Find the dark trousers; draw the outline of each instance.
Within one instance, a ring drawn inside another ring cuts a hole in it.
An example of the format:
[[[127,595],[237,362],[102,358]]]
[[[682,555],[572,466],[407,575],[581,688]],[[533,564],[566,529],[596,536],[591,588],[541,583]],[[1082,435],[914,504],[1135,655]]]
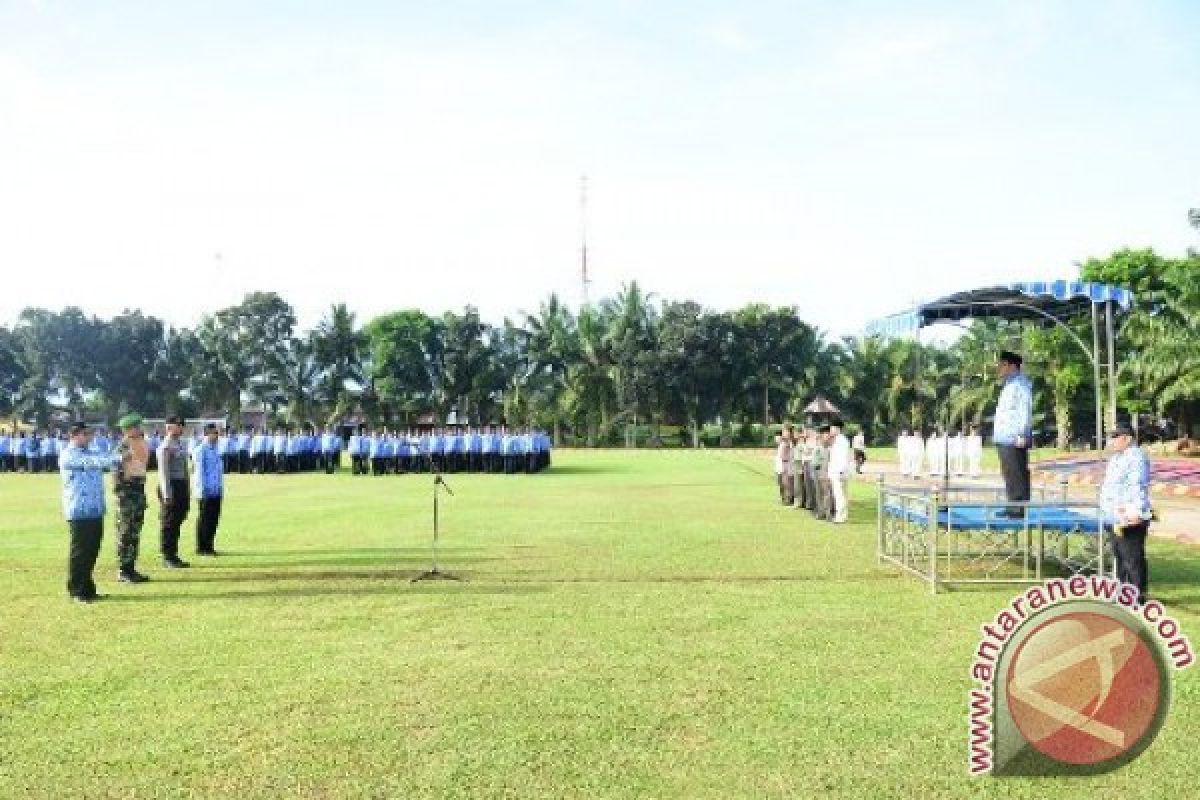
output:
[[[804,493],[804,508],[815,512],[817,508],[817,472],[811,462],[804,463],[804,472],[803,479],[805,488]]]
[[[164,499],[160,488],[157,492],[160,504],[160,549],[164,559],[178,558],[178,545],[182,525],[189,513],[190,499],[190,491],[186,480],[170,480],[171,496],[169,501]]]
[[[1148,565],[1145,553],[1145,543],[1148,533],[1148,523],[1144,522],[1138,525],[1121,529],[1118,535],[1113,538],[1114,551],[1117,563],[1117,577],[1121,582],[1136,586],[1139,591],[1139,603],[1144,603],[1148,589]]]
[[[97,592],[93,577],[93,573],[100,549],[103,533],[103,518],[69,521],[70,536],[67,589],[70,595],[78,597],[94,597]]]
[[[215,549],[215,539],[221,511],[222,499],[219,495],[218,497],[200,498],[198,502],[198,514],[196,522],[196,549],[198,553],[212,553]]]
[[[1028,461],[1028,449],[1009,445],[997,445],[997,450],[1006,491],[1006,499],[1013,503],[1028,503],[1031,496],[1030,480],[1030,473]],[[1023,516],[1023,509],[1017,505],[1008,508],[1009,515]]]
[[[863,465],[865,464],[866,458],[866,453],[862,450],[854,450],[854,458],[856,466],[856,472],[861,474]]]
[[[777,481],[781,504],[790,505],[794,500],[792,478],[790,474],[790,470],[785,468],[784,473],[777,473]]]

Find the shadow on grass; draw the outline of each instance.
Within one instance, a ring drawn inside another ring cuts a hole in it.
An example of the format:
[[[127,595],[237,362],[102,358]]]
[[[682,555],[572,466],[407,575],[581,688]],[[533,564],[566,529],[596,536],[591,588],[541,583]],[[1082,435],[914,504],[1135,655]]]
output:
[[[352,557],[361,554],[387,554],[401,556],[408,554],[413,555],[428,554],[429,546],[422,547],[355,547],[328,549],[316,548],[310,549],[245,551],[237,550],[221,550],[222,557],[270,557],[335,555]],[[440,550],[446,553],[476,551],[483,549],[482,547],[440,546]],[[218,559],[218,563],[222,563],[224,559]]]
[[[320,570],[280,569],[257,572],[224,573],[215,571],[196,571],[167,580],[159,581],[160,585],[183,583],[203,584],[284,581],[341,581],[364,580],[392,580],[411,577],[429,566],[428,558],[422,560],[414,558],[395,563],[392,569],[385,568],[369,570]]]
[[[546,589],[538,586],[497,583],[473,583],[467,580],[457,581],[410,581],[419,573],[410,570],[393,573],[387,581],[379,580],[368,586],[299,586],[275,587],[243,591],[185,592],[107,595],[100,603],[154,603],[187,602],[211,600],[270,598],[275,599],[329,597],[393,596],[439,594],[496,595],[525,595],[543,593]],[[463,578],[468,576],[464,573],[454,573]]]
[[[270,563],[265,563],[261,560],[249,563],[244,562],[240,563],[219,559],[213,569],[230,570],[252,570],[275,566],[299,569],[314,567],[347,567],[397,564],[401,565],[427,562],[429,558],[429,547],[404,551],[382,551],[377,555],[329,557],[307,559],[299,558],[279,558]],[[478,563],[499,560],[493,557],[465,555],[443,550],[441,554],[444,559],[461,563]]]
[[[572,465],[552,466],[540,474],[545,477],[566,476],[572,475],[615,474],[628,473],[628,469],[619,465],[570,464]]]

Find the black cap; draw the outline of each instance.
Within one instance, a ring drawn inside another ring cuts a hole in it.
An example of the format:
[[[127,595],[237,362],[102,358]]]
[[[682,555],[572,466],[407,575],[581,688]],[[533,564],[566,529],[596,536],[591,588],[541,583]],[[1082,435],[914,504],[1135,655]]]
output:
[[[182,425],[182,419],[177,415],[171,415],[166,418],[165,423],[169,425]]]
[[[1131,424],[1126,420],[1120,420],[1109,430],[1109,435],[1113,437],[1122,436],[1134,436],[1135,433]]]
[[[1006,350],[1000,353],[998,359],[1001,362],[1010,364],[1019,368],[1021,368],[1023,361],[1022,357],[1018,354],[1014,352]]]
[[[214,423],[210,422],[205,424],[203,429],[206,434],[210,433],[214,433],[218,432],[218,426]]]

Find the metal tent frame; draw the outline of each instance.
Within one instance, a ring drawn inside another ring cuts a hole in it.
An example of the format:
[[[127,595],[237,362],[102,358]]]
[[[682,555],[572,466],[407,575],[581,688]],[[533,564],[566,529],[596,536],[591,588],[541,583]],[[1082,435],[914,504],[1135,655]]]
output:
[[[960,292],[918,305],[913,309],[870,323],[865,333],[887,338],[918,333],[921,328],[944,322],[956,323],[969,318],[996,318],[1056,326],[1065,331],[1092,363],[1095,388],[1096,448],[1103,449],[1104,427],[1100,324],[1100,309],[1103,308],[1107,359],[1109,407],[1108,426],[1114,425],[1116,417],[1116,373],[1115,362],[1116,342],[1115,315],[1121,311],[1129,311],[1135,299],[1129,290],[1104,283],[1060,281],[1021,282]],[[1093,340],[1091,347],[1069,326],[1069,322],[1090,314]]]

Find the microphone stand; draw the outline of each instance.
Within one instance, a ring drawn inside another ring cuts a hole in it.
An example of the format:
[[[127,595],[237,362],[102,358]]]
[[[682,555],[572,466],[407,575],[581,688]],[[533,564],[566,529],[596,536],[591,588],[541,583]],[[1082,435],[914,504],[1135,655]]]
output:
[[[434,475],[433,482],[433,533],[431,551],[431,568],[412,578],[410,582],[416,582],[430,580],[448,580],[459,581],[464,579],[451,573],[442,572],[439,568],[438,562],[439,546],[439,495],[441,490],[445,490],[450,496],[454,496],[453,492],[440,471],[433,470],[432,454],[429,458],[430,468]]]

